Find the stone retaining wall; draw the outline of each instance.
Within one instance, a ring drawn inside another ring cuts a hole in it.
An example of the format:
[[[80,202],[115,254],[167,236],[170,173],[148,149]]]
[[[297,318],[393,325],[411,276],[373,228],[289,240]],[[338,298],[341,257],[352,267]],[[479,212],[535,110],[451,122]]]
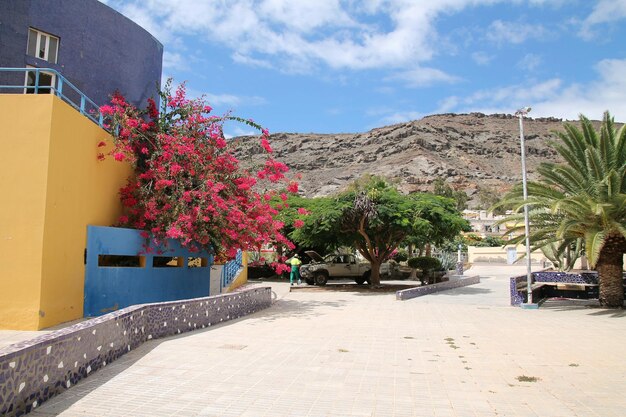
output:
[[[471,285],[476,284],[480,282],[480,276],[471,276],[473,277],[464,278],[423,286],[402,290],[396,292],[396,300],[405,300],[450,289]]]
[[[0,416],[19,416],[27,413],[48,399],[64,391],[92,373],[147,341],[211,326],[256,312],[271,305],[271,287],[264,287],[204,298],[132,306],[49,333],[33,339],[8,346],[0,349]]]

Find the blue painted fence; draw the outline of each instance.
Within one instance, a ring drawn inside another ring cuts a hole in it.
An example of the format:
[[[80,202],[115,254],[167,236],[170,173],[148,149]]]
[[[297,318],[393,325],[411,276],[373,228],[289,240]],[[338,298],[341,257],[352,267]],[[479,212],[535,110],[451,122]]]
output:
[[[133,257],[145,251],[144,247],[145,241],[138,230],[97,226],[87,226],[87,246],[85,256],[84,316],[96,316],[131,305],[138,304],[186,299],[208,296],[210,292],[210,273],[213,256],[207,252],[190,252],[175,241],[168,241],[166,247],[152,247],[152,253],[141,254],[139,266],[103,266],[111,261],[112,255],[117,257],[122,256]],[[180,266],[154,267],[155,257],[176,257]],[[187,266],[190,258],[203,258],[202,266],[196,267]]]

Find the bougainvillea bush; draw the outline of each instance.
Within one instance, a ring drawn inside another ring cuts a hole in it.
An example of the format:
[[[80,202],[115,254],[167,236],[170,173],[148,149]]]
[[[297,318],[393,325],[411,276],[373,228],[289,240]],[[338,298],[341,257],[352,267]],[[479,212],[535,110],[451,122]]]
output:
[[[101,160],[108,156],[131,163],[136,171],[119,193],[125,210],[118,222],[119,226],[143,230],[143,236],[158,244],[174,238],[192,250],[208,249],[232,257],[238,249],[255,250],[269,242],[294,247],[280,232],[284,224],[274,219],[279,210],[270,201],[277,194],[286,202],[287,192],[296,193],[299,185],[286,179],[287,166],[273,158],[268,131],[252,121],[228,115],[219,117],[210,115],[211,107],[202,99],[187,99],[184,84],[172,91],[169,81],[161,94],[160,109],[151,98],[146,110],[140,110],[126,102],[123,96],[115,94],[110,105],[101,107],[114,138],[114,147],[107,155],[101,152],[98,156]],[[267,155],[262,166],[244,170],[223,134],[223,122],[236,119],[260,131],[259,151]],[[269,183],[282,183],[283,192],[267,191]],[[279,270],[284,266],[279,263],[275,266]]]

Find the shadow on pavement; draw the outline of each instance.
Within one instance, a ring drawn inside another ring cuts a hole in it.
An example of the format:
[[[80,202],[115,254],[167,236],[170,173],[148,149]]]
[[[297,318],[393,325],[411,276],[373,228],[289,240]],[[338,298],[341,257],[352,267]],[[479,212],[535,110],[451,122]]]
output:
[[[542,304],[541,303],[540,309],[544,310],[563,311],[561,312],[570,311],[582,311],[580,310],[588,311],[588,315],[592,316],[618,318],[626,318],[626,310],[622,309],[612,309],[600,307],[600,306],[597,300],[560,299],[558,298],[554,298],[548,300]]]
[[[254,314],[254,318],[266,321],[272,321],[286,317],[304,317],[308,316],[315,317],[320,317],[320,313],[316,311],[319,307],[329,307],[339,309],[343,309],[348,302],[344,300],[330,301],[310,301],[300,300],[280,299],[269,308],[258,312]]]

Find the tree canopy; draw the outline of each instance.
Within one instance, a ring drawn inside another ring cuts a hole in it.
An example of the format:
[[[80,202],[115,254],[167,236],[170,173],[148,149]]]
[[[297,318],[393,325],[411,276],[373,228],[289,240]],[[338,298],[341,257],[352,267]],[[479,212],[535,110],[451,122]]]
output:
[[[580,115],[580,129],[571,123],[564,123],[565,132],[555,132],[559,140],[551,142],[551,146],[563,157],[564,163],[542,163],[538,169],[540,181],[528,183],[528,203],[530,210],[531,231],[529,238],[535,249],[556,243],[559,250],[583,244],[590,264],[597,269],[600,282],[600,305],[611,307],[622,307],[624,302],[622,281],[623,255],[626,251],[626,128],[616,129],[613,118],[606,111],[599,132],[595,130],[592,121]],[[522,212],[524,205],[522,187],[518,184],[501,204],[513,204],[518,213],[502,222],[516,221],[520,225],[517,229],[522,230]],[[517,241],[524,239],[522,234]]]
[[[455,236],[468,224],[456,211],[454,200],[430,194],[421,194],[404,195],[382,178],[371,177],[364,181],[356,182],[346,191],[336,196],[311,199],[291,198],[289,201],[291,214],[280,214],[287,216],[294,215],[298,208],[304,208],[308,213],[300,217],[303,223],[302,227],[285,232],[298,245],[309,247],[322,247],[329,251],[341,246],[353,247],[372,264],[371,285],[380,284],[379,269],[381,263],[388,259],[401,243],[409,237],[414,237],[421,242],[438,243]]]

